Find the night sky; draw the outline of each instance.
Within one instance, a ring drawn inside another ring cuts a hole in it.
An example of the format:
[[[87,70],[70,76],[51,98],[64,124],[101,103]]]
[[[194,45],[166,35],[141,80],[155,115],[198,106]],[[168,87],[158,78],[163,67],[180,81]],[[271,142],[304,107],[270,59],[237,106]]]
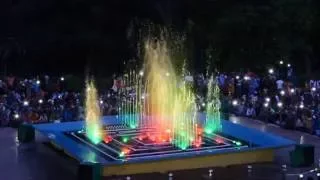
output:
[[[140,0],[135,1],[123,0],[45,0],[2,0],[0,3],[0,13],[1,20],[0,36],[1,44],[12,47],[12,52],[7,59],[8,72],[31,75],[35,72],[54,74],[64,73],[83,74],[88,65],[96,74],[108,75],[121,70],[124,60],[131,58],[133,53],[126,36],[130,21],[135,18],[143,20],[148,19],[156,23],[162,23],[161,15],[157,11],[155,5],[156,1]],[[184,6],[176,6],[174,11],[178,12]]]
[[[172,25],[176,31],[187,32],[187,56],[194,68],[204,72],[207,48],[213,47],[211,53],[216,67],[222,71],[232,71],[242,69],[254,68],[264,72],[266,67],[273,64],[285,56],[301,74],[313,75],[318,74],[320,51],[319,31],[320,27],[320,5],[318,0],[294,0],[267,0],[263,1],[251,0],[202,0],[196,1],[186,0],[50,0],[0,0],[0,71],[20,75],[53,74],[51,75],[67,74],[83,75],[88,66],[97,76],[107,76],[123,71],[123,62],[135,57],[137,53],[132,47],[136,41],[127,38],[127,31],[130,24],[134,19],[139,22],[151,22],[162,25]],[[134,30],[138,30],[136,26]]]

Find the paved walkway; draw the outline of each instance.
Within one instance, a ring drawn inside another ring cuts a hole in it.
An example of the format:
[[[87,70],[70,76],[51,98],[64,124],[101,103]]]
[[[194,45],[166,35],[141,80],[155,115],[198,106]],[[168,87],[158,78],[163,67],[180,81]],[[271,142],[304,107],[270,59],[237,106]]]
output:
[[[17,134],[15,129],[7,128],[0,128],[0,179],[3,180],[71,180],[75,179],[75,169],[71,169],[76,167],[70,159],[65,158],[54,151],[47,146],[40,142],[28,144],[29,145],[20,145],[17,141]]]
[[[315,163],[318,164],[320,157],[320,137],[306,133],[301,132],[299,131],[287,130],[279,127],[279,126],[272,124],[267,124],[263,122],[256,120],[245,118],[240,118],[235,116],[231,116],[230,119],[233,122],[239,124],[244,125],[248,127],[254,128],[264,132],[272,133],[294,141],[300,144],[300,140],[303,139],[304,144],[311,144],[315,146]],[[289,163],[289,155],[286,151],[284,152],[288,154],[281,154],[281,157],[278,157],[277,159],[279,163]]]

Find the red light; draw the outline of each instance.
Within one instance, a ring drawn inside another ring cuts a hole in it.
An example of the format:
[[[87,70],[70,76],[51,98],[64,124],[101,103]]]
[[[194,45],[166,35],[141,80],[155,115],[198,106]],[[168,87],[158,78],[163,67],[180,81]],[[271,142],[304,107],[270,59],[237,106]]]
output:
[[[104,142],[107,143],[108,143],[112,141],[112,136],[105,136],[104,138]]]
[[[149,136],[149,138],[151,141],[155,141],[156,140],[155,136]]]

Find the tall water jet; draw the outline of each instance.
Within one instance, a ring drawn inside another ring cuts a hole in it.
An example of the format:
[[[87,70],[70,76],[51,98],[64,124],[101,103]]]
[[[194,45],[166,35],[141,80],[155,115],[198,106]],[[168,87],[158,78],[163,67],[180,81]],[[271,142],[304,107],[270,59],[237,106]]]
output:
[[[85,118],[86,126],[85,128],[87,136],[92,143],[97,144],[103,140],[104,134],[101,122],[101,115],[100,108],[98,102],[98,96],[97,89],[96,89],[94,81],[92,79],[88,79],[86,80],[85,99]]]
[[[123,80],[124,86],[124,87],[120,89],[120,93],[122,97],[120,101],[120,104],[118,108],[120,122],[121,122],[131,128],[137,128],[142,117],[143,94],[142,91],[143,85],[142,83],[143,73],[141,70],[138,74],[136,70],[129,70],[125,75]]]
[[[211,76],[209,80],[208,85],[206,101],[207,101],[206,108],[206,114],[205,125],[205,129],[204,129],[207,134],[210,134],[221,130],[222,126],[221,126],[220,107],[221,109],[220,94],[220,90],[218,85],[216,81],[215,82],[213,76]]]
[[[173,144],[182,149],[185,149],[192,145],[196,140],[196,131],[197,126],[196,119],[196,114],[197,110],[196,106],[194,93],[188,84],[184,80],[184,72],[182,72],[180,76],[176,73],[175,69],[172,65],[172,57],[167,47],[167,42],[164,40],[158,40],[148,39],[145,43],[145,56],[144,58],[145,62],[146,74],[145,91],[148,95],[144,111],[148,116],[149,118],[143,119],[148,126],[156,127],[159,132],[169,134],[171,140]]]
[[[160,30],[160,37],[156,38],[148,36],[144,41],[144,46],[140,57],[143,61],[142,69],[130,69],[125,75],[123,80],[125,87],[120,89],[121,100],[118,107],[119,113],[119,118],[120,122],[130,128],[137,128],[142,132],[138,138],[142,140],[146,138],[157,143],[169,142],[181,149],[186,149],[192,146],[200,147],[202,143],[201,135],[202,131],[202,126],[199,127],[197,121],[197,110],[196,99],[192,88],[192,84],[185,81],[186,71],[186,60],[183,47],[184,37],[169,32],[165,30]],[[155,129],[155,132],[151,133],[145,129]]]

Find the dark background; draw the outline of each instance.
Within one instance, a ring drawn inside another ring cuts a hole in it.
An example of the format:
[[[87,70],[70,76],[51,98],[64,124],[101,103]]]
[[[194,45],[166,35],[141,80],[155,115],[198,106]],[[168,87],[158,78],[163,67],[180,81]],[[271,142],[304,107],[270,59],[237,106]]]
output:
[[[195,71],[204,72],[207,60],[221,71],[234,71],[251,69],[257,71],[264,72],[267,67],[273,65],[281,59],[291,63],[299,74],[308,77],[318,77],[319,62],[320,2],[316,0],[266,0],[262,1],[250,0],[120,0],[0,0],[0,71],[4,74],[30,75],[43,74],[55,75],[66,74],[83,75],[87,66],[98,76],[108,76],[122,71],[125,61],[136,57],[135,45],[137,40],[128,34],[135,34],[141,26],[142,22],[151,22],[173,27],[177,31],[183,31],[187,36],[187,56]]]

